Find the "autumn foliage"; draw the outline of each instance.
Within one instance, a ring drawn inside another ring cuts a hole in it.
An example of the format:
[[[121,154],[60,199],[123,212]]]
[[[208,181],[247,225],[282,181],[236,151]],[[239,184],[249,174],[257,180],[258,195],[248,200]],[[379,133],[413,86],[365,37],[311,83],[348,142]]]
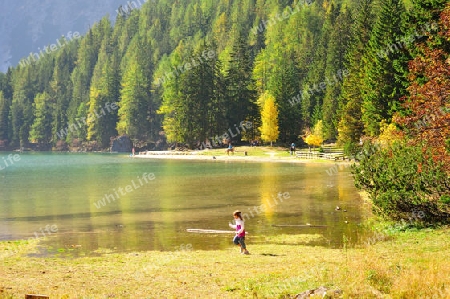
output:
[[[320,119],[314,127],[312,132],[308,134],[307,135],[304,139],[305,142],[310,146],[317,147],[321,146],[324,140],[323,135],[323,123]]]
[[[424,151],[429,148],[434,162],[442,162],[448,174],[450,174],[450,46],[450,3],[441,14],[440,25],[441,30],[436,38],[443,40],[439,47],[433,47],[428,44],[424,44],[420,46],[423,54],[417,57],[409,63],[410,75],[409,74],[410,85],[408,89],[409,96],[405,97],[403,105],[405,109],[403,113],[395,116],[394,121],[401,126],[408,135],[411,145],[423,146]]]
[[[409,64],[409,85],[407,89],[408,95],[402,98],[403,109],[394,115],[392,124],[383,126],[381,135],[365,144],[361,153],[361,163],[353,167],[353,172],[357,186],[367,191],[373,203],[374,212],[395,220],[408,219],[419,210],[422,216],[419,220],[425,224],[450,223],[450,4],[444,9],[440,18],[440,32],[436,35],[429,35],[429,39],[418,45],[418,55]],[[399,132],[396,127],[400,128]]]
[[[262,97],[264,100],[263,110],[262,108],[261,115],[262,125],[260,129],[261,135],[262,140],[265,141],[270,142],[272,147],[272,143],[277,140],[279,135],[278,116],[278,109],[275,102],[275,98],[270,94],[266,92]]]

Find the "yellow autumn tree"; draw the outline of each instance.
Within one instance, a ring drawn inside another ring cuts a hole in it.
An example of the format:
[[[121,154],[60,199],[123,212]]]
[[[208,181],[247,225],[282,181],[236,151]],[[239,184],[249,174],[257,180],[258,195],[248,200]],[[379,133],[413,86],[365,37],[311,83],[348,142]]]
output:
[[[381,132],[377,139],[379,144],[384,145],[389,145],[393,143],[394,141],[398,141],[402,139],[403,137],[403,133],[397,129],[397,128],[394,123],[392,123],[388,124],[386,121],[382,120],[380,126],[380,132]]]
[[[278,110],[275,102],[275,98],[266,91],[260,98],[258,102],[263,103],[263,108],[261,112],[261,117],[262,125],[260,128],[261,136],[262,140],[270,142],[272,147],[273,142],[277,140],[279,134],[278,117]]]
[[[304,137],[304,141],[310,146],[316,146],[318,147],[322,145],[324,139],[323,136],[323,125],[322,120],[319,120],[314,127],[312,133],[307,135],[305,139]]]

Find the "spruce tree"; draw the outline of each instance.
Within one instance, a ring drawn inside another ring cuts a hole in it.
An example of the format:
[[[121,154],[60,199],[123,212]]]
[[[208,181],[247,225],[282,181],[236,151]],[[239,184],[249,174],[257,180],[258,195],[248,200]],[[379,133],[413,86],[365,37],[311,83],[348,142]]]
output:
[[[232,51],[230,55],[229,68],[225,79],[227,88],[227,100],[228,108],[226,112],[228,124],[230,128],[243,121],[251,121],[253,124],[258,118],[258,112],[256,104],[256,94],[254,81],[252,79],[252,60],[250,56],[250,51],[245,41],[243,34],[241,33],[233,47]]]
[[[19,70],[19,72],[15,74],[13,81],[13,96],[11,106],[11,116],[12,136],[11,141],[13,145],[23,147],[28,145],[30,127],[33,122],[33,102],[34,98],[33,89],[33,82],[31,76],[31,68],[29,66]]]
[[[52,100],[54,106],[53,113],[53,121],[52,128],[55,142],[58,137],[58,132],[62,138],[61,132],[67,129],[72,133],[77,131],[77,127],[70,125],[74,124],[75,120],[72,116],[67,114],[68,110],[72,93],[73,93],[72,88],[71,76],[74,66],[74,57],[75,53],[71,53],[70,48],[62,48],[57,55],[52,80],[49,84],[51,88],[49,96]],[[67,141],[71,140],[67,134],[64,139]]]
[[[227,130],[224,111],[226,107],[224,103],[225,88],[223,83],[223,79],[218,68],[220,66],[216,58],[208,55],[215,52],[214,47],[203,45],[197,50],[192,52],[189,58],[178,75],[164,83],[164,101],[158,113],[164,114],[164,129],[170,142],[177,141],[175,142],[187,143],[190,147],[197,146],[208,139],[212,140],[213,146],[218,142],[214,137],[218,134],[222,135]]]
[[[138,59],[137,51],[140,51],[138,43],[137,42],[129,48],[127,55],[130,55],[129,62],[122,77],[121,82],[122,88],[120,92],[120,98],[118,114],[119,119],[116,127],[119,134],[126,134],[136,140],[147,140],[149,123],[148,118],[149,82],[145,75],[145,73]]]
[[[288,62],[286,58],[280,61],[280,67],[275,74],[273,74],[272,82],[270,90],[273,95],[277,100],[276,101],[279,112],[278,118],[279,134],[278,138],[285,143],[291,142],[296,140],[301,128],[300,117],[300,110],[297,105],[292,105],[290,101],[298,94],[298,83],[297,85],[298,75],[297,70],[294,64]],[[287,52],[283,57],[289,57]]]
[[[347,29],[351,26],[352,20],[351,11],[347,8],[339,14],[334,24],[330,37],[327,56],[327,65],[325,71],[325,77],[326,89],[323,101],[323,118],[324,138],[333,140],[337,139],[338,113],[339,104],[338,100],[341,94],[342,83],[348,72],[345,65],[346,61],[346,54],[349,48],[349,44],[351,39],[350,31]]]
[[[10,104],[8,100],[4,95],[4,91],[0,90],[0,142],[8,140],[9,123],[8,118],[10,108]]]
[[[87,116],[87,123],[88,127],[87,136],[87,140],[96,140],[102,148],[107,148],[110,144],[111,137],[116,136],[117,132],[115,127],[117,120],[117,106],[116,101],[118,100],[120,83],[119,78],[119,66],[117,60],[117,50],[114,55],[107,56],[107,53],[114,52],[111,48],[109,36],[105,36],[102,45],[92,79],[90,90],[89,112]]]
[[[76,138],[80,141],[86,141],[86,125],[82,118],[88,115],[79,115],[80,107],[82,106],[86,106],[89,101],[89,89],[93,71],[97,58],[97,53],[94,44],[94,40],[92,30],[90,30],[83,38],[80,43],[80,45],[77,50],[76,66],[71,75],[71,80],[73,88],[72,95],[72,99],[70,102],[67,113],[69,119],[80,123],[79,129],[73,132],[69,132],[69,134],[72,138]],[[61,131],[56,128],[56,132]],[[77,121],[81,120],[81,122]]]
[[[41,94],[37,94],[34,100],[33,106],[34,110],[34,121],[31,127],[30,136],[30,141],[45,144],[49,144],[53,137],[52,134],[52,111],[53,109],[50,97],[46,92]]]
[[[372,30],[367,50],[362,60],[364,73],[363,80],[363,87],[364,91],[363,95],[362,114],[362,119],[364,123],[364,128],[366,135],[375,136],[379,134],[381,121],[387,121],[389,122],[394,112],[398,110],[399,104],[399,99],[405,92],[404,83],[407,79],[400,77],[395,66],[404,50],[401,42],[404,35],[404,27],[405,9],[402,0],[380,0],[380,6],[376,21]]]
[[[346,59],[345,67],[349,73],[343,80],[341,95],[339,99],[339,110],[338,141],[341,145],[359,142],[360,138],[364,133],[364,126],[361,117],[362,117],[363,77],[363,70],[362,57],[366,50],[366,44],[368,43],[373,22],[372,0],[360,0],[355,8],[356,18],[354,24],[351,29],[351,35],[352,37],[349,50]]]

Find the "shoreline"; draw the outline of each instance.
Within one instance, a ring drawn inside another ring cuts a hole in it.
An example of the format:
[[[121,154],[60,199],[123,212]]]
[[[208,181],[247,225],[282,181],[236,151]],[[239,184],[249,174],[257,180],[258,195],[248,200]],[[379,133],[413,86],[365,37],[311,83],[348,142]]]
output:
[[[163,151],[153,151],[146,154],[137,154],[129,158],[152,159],[186,160],[209,161],[222,161],[229,162],[227,161],[240,162],[263,162],[286,163],[309,164],[352,164],[355,162],[345,161],[337,161],[322,159],[302,159],[295,156],[289,157],[276,157],[275,154],[266,157],[246,155],[245,157],[241,151],[237,154],[228,156],[226,155],[206,155],[200,152],[185,152]]]

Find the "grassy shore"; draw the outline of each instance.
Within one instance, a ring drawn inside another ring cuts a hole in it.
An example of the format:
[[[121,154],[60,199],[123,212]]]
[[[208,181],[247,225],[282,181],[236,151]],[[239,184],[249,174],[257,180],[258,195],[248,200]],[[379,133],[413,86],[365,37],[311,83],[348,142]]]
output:
[[[134,158],[166,159],[198,160],[211,160],[215,159],[219,161],[233,161],[256,162],[278,162],[301,163],[327,163],[331,164],[336,162],[335,161],[323,159],[304,159],[298,158],[294,155],[290,155],[289,149],[282,147],[275,147],[260,146],[256,147],[244,146],[237,146],[234,153],[227,154],[226,148],[189,151],[180,152],[174,151],[150,152],[146,155],[137,154]],[[308,149],[301,149],[296,151],[308,152]],[[348,162],[341,162],[339,163],[350,163]]]
[[[292,157],[288,148],[273,146],[275,147],[263,146],[252,147],[250,146],[237,146],[233,148],[235,151],[234,155],[244,155],[244,152],[247,152],[248,155],[254,157],[270,157],[283,158]],[[226,148],[222,148],[218,149],[210,149],[202,151],[202,154],[205,155],[216,156],[227,155]]]
[[[409,231],[385,231],[376,235],[360,248],[333,249],[295,244],[304,242],[305,235],[281,236],[274,239],[268,239],[265,245],[252,245],[251,237],[247,240],[251,255],[241,255],[236,247],[230,246],[228,250],[208,251],[187,250],[171,252],[158,251],[127,253],[102,252],[99,257],[67,258],[40,258],[28,256],[35,250],[36,242],[16,242],[12,255],[0,254],[0,298],[24,298],[24,294],[34,293],[50,295],[50,298],[292,298],[295,294],[322,286],[343,291],[342,298],[450,298],[450,228],[442,228],[433,230]],[[0,242],[0,249],[3,253],[11,251],[11,242]]]

